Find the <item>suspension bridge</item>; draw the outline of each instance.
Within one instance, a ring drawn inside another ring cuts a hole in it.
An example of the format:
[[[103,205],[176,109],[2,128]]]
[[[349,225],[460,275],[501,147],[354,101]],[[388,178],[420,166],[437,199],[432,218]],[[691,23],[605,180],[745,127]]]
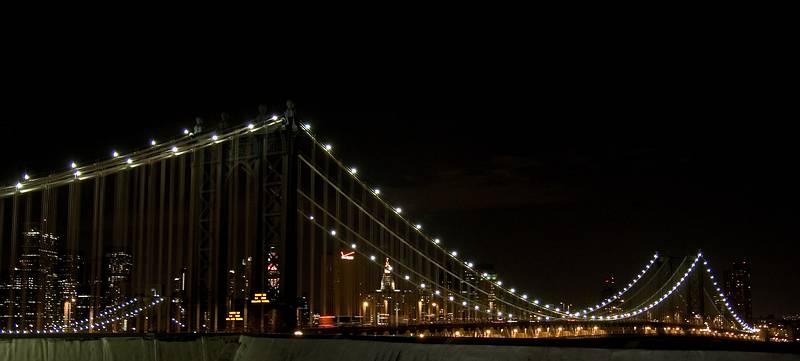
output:
[[[706,336],[755,340],[763,338],[733,309],[703,252],[679,257],[655,254],[614,294],[581,308],[562,309],[535,294],[512,286],[457,249],[458,241],[443,241],[404,213],[400,203],[388,197],[337,156],[334,147],[297,118],[290,103],[284,113],[268,115],[263,108],[257,118],[234,127],[215,129],[187,128],[168,141],[151,140],[147,147],[131,152],[111,151],[107,159],[88,164],[68,160],[62,172],[40,176],[24,174],[17,183],[0,188],[0,334],[12,337],[37,334],[238,333],[266,333],[382,335],[531,338],[598,337],[617,335]]]

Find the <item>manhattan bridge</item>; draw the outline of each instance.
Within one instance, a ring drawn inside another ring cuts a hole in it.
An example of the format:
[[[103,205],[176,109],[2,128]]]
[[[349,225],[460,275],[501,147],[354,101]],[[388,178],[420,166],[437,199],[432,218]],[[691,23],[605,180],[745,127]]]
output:
[[[734,311],[703,252],[679,257],[653,254],[623,287],[585,307],[565,309],[500,279],[494,271],[457,252],[455,244],[434,237],[392,200],[336,156],[335,148],[296,119],[294,106],[288,102],[286,112],[269,115],[262,106],[259,117],[237,126],[206,130],[199,124],[164,142],[151,140],[148,147],[129,153],[113,151],[107,159],[90,164],[66,163],[63,172],[38,176],[25,174],[15,185],[0,187],[0,332],[6,336],[44,334],[219,333],[223,332],[435,336],[462,337],[600,337],[614,335],[677,335],[758,339],[757,331]]]

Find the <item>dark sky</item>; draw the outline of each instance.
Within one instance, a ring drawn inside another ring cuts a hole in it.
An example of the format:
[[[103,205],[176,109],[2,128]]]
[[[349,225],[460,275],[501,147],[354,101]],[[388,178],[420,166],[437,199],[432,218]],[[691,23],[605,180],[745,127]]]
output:
[[[220,112],[230,112],[235,123],[254,115],[258,103],[280,111],[286,98],[294,99],[301,119],[309,121],[318,135],[335,146],[336,153],[408,214],[467,258],[495,265],[503,280],[551,302],[593,303],[599,297],[602,279],[610,273],[627,282],[656,250],[679,257],[702,249],[719,272],[736,258],[752,261],[754,315],[798,313],[798,228],[796,72],[783,53],[750,43],[746,49],[733,42],[683,47],[672,42],[657,44],[617,44],[583,41],[544,47],[534,43],[498,43],[486,40],[442,42],[418,48],[405,42],[402,48],[357,46],[336,52],[327,47],[299,52],[279,46],[281,61],[253,50],[228,48],[192,54],[164,50],[170,46],[100,46],[50,41],[40,47],[20,46],[3,69],[0,180],[12,185],[24,170],[38,175],[65,168],[72,158],[85,163],[108,155],[113,148],[125,152],[145,145],[149,138],[173,138],[198,115],[213,123]]]

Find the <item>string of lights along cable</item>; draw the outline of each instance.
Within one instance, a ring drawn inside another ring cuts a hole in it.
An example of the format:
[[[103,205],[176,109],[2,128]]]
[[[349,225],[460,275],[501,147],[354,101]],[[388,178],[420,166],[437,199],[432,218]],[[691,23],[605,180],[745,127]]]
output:
[[[474,336],[503,335],[498,329],[530,337],[578,337],[650,332],[651,325],[658,323],[673,333],[753,338],[757,331],[739,314],[723,291],[701,252],[683,259],[655,253],[627,284],[583,308],[570,308],[514,286],[485,262],[463,255],[457,246],[438,237],[375,184],[367,183],[363,167],[337,158],[333,143],[319,140],[310,123],[298,121],[292,106],[284,114],[269,114],[261,108],[257,118],[236,126],[204,127],[201,122],[168,140],[147,139],[143,148],[127,153],[113,147],[107,159],[87,164],[75,159],[65,161],[65,171],[39,176],[25,172],[9,186],[0,187],[0,247],[10,250],[0,258],[2,274],[0,334],[191,332],[286,332],[296,335],[337,332],[401,332],[422,336],[430,333],[432,323],[449,336],[465,335],[466,323]],[[701,260],[706,272],[695,272]]]

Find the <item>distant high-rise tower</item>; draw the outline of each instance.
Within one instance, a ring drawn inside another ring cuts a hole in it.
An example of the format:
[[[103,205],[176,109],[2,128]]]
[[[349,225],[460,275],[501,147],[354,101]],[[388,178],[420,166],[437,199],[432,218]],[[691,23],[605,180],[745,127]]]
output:
[[[131,276],[133,265],[133,256],[127,252],[121,251],[106,254],[107,263],[106,306],[114,306],[125,302],[130,295],[131,289]]]
[[[460,292],[463,299],[473,302],[478,299],[478,293],[477,289],[479,280],[474,270],[468,269],[464,269]]]
[[[749,262],[742,260],[732,263],[731,268],[725,272],[725,291],[734,309],[738,312],[748,321],[752,320],[751,278]]]
[[[68,253],[63,256],[58,269],[58,273],[60,277],[58,281],[59,287],[60,301],[63,302],[62,315],[62,320],[65,325],[77,319],[78,319],[77,304],[81,284],[80,280],[83,279],[83,274],[84,266],[82,258],[78,254],[72,253]]]
[[[385,292],[395,291],[395,284],[391,273],[392,271],[392,267],[389,262],[389,258],[386,258],[383,274],[381,280],[380,291]]]
[[[14,298],[13,302],[17,308],[16,315],[21,327],[28,329],[48,327],[62,322],[60,304],[61,299],[57,291],[58,280],[57,269],[59,262],[57,250],[57,236],[32,228],[23,234],[24,239],[21,253],[12,274],[12,283],[10,287],[14,292]]]
[[[488,311],[495,313],[497,301],[496,303],[497,296],[495,290],[498,275],[495,270],[494,265],[490,264],[482,264],[475,267],[481,275],[488,291],[488,294],[485,301],[489,308]],[[476,300],[475,302],[483,303],[482,300]]]
[[[175,321],[173,327],[178,330],[183,330],[184,324],[188,321],[186,320],[187,314],[187,308],[186,299],[187,301],[186,287],[188,268],[184,267],[173,277],[172,284],[172,317]]]

